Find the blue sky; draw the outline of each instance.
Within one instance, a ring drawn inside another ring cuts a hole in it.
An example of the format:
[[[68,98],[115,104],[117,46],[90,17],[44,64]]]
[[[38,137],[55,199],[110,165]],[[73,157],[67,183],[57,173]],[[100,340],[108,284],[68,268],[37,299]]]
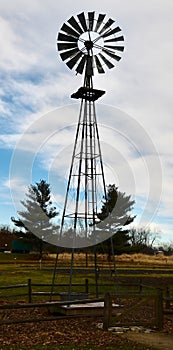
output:
[[[173,33],[172,11],[173,5],[169,0],[148,0],[144,2],[135,0],[87,1],[87,6],[76,0],[59,2],[52,0],[30,0],[29,4],[24,0],[6,1],[0,3],[0,44],[1,48],[0,71],[0,145],[1,159],[0,182],[0,225],[11,224],[10,217],[15,216],[29,184],[44,178],[50,182],[55,203],[62,209],[65,186],[64,179],[68,174],[75,132],[75,125],[78,119],[79,105],[68,97],[82,85],[82,77],[69,69],[61,60],[56,50],[56,39],[57,33],[64,22],[72,16],[84,11],[96,11],[96,13],[106,13],[108,17],[115,19],[122,29],[125,37],[125,51],[122,59],[114,69],[108,71],[103,75],[94,75],[94,86],[107,91],[100,101],[97,108],[102,150],[107,183],[116,182],[120,190],[132,195],[136,202],[134,213],[138,213],[135,225],[143,226],[148,224],[152,229],[161,233],[161,241],[172,241],[173,228],[172,209],[173,188],[172,184],[173,172],[172,150],[173,146],[172,135],[173,124],[172,119],[173,101],[172,97],[173,55],[172,39]]]

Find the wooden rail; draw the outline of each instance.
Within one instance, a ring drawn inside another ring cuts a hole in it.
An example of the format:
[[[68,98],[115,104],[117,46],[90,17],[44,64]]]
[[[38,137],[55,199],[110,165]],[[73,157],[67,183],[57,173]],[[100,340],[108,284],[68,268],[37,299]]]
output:
[[[169,315],[173,314],[173,310],[171,308],[171,304],[173,304],[173,299],[170,295],[170,289],[167,285],[164,289],[159,288],[155,288],[150,286],[141,284],[136,286],[137,290],[135,291],[117,291],[114,293],[106,293],[104,298],[98,298],[77,300],[49,302],[44,302],[33,303],[33,296],[50,296],[50,292],[34,292],[32,287],[44,287],[51,286],[51,284],[44,284],[32,283],[31,279],[29,279],[27,284],[21,284],[6,286],[1,286],[0,290],[10,290],[15,289],[26,288],[26,293],[16,294],[12,294],[12,296],[27,296],[28,303],[20,303],[12,304],[0,305],[0,310],[13,309],[36,308],[48,308],[53,305],[58,306],[99,302],[104,302],[103,325],[105,330],[109,328],[114,321],[114,317],[112,314],[112,305],[114,298],[127,299],[128,301],[129,295],[131,298],[139,296],[139,300],[146,297],[154,299],[153,305],[155,317],[154,325],[157,329],[161,330],[163,327],[164,319],[164,315]],[[13,320],[4,320],[0,321],[0,324],[22,323],[27,322],[35,322],[56,320],[64,318],[79,317],[91,317],[90,313],[82,315],[78,313],[75,315],[40,318],[35,319]],[[83,284],[77,283],[72,286],[80,286],[84,288],[86,294],[88,294],[90,286],[95,284],[89,284],[87,278]],[[68,287],[68,284],[55,284],[59,287],[64,286]],[[154,290],[152,293],[147,293],[146,288]],[[112,284],[99,284],[99,286],[112,286]],[[60,295],[60,292],[54,292],[53,295]],[[147,326],[147,321],[143,323]],[[142,325],[142,322],[139,323]]]
[[[7,290],[26,289],[26,292],[18,293],[17,294],[11,293],[11,295],[7,296],[11,298],[13,297],[27,297],[29,303],[32,303],[33,297],[36,296],[50,296],[51,292],[47,291],[34,291],[34,287],[50,287],[51,289],[52,284],[40,283],[33,283],[31,279],[28,279],[27,283],[21,284],[12,285],[4,286],[0,286],[0,291]],[[89,281],[86,277],[85,282],[86,283],[73,283],[72,287],[80,287],[82,288],[84,293],[88,294],[91,290],[91,288],[95,287],[95,283],[89,283]],[[132,287],[136,287],[137,290],[136,293],[141,293],[142,291],[142,284],[138,284],[136,283],[132,285],[125,283],[127,284],[123,284],[119,285],[122,286],[126,287],[128,286]],[[98,288],[102,288],[107,287],[107,288],[112,287],[113,289],[116,284],[116,281],[113,281],[113,283],[98,283]],[[66,287],[68,291],[69,284],[67,283],[61,283],[59,284],[55,284],[54,287],[58,287],[59,291],[61,288]],[[54,296],[58,296],[62,293],[58,292],[53,292],[52,295]],[[4,298],[4,294],[0,294],[0,299]],[[130,290],[129,293],[131,293]]]
[[[16,294],[10,293],[9,297],[24,296],[28,296],[28,302],[32,302],[32,296],[49,296],[51,292],[47,291],[34,291],[34,287],[50,287],[51,289],[52,283],[33,283],[31,279],[28,279],[27,283],[11,285],[4,286],[0,286],[0,298],[6,297],[3,292],[1,295],[1,290],[13,290],[26,289],[26,292]],[[124,294],[122,293],[129,294],[140,294],[150,289],[154,291],[157,288],[143,283],[141,279],[138,283],[130,283],[115,281],[111,283],[98,283],[98,286],[100,289],[106,287],[112,287],[112,288],[116,287],[115,293]],[[95,287],[95,283],[90,283],[87,277],[84,283],[73,283],[72,287],[81,287],[84,293],[87,293],[91,292],[91,287]],[[161,289],[164,291],[164,300],[166,303],[166,309],[170,309],[170,304],[173,300],[170,296],[170,290],[169,286],[164,286],[166,287]],[[66,287],[68,290],[69,284],[67,283],[61,283],[53,285],[61,291],[61,287]],[[60,292],[53,292],[53,296],[57,296],[61,294]],[[129,291],[123,291],[123,287],[129,287]],[[132,290],[134,286],[135,290]]]
[[[38,303],[14,304],[0,305],[0,310],[10,310],[19,309],[38,308],[45,308],[49,309],[49,307],[56,306],[61,306],[74,305],[81,304],[81,300],[75,300],[71,301],[64,301],[50,302]],[[94,316],[90,313],[80,314],[81,313],[77,313],[74,315],[63,315],[50,317],[46,317],[25,319],[16,319],[0,320],[0,325],[14,324],[23,323],[30,323],[46,321],[52,321],[64,319],[79,318],[87,317],[92,317]],[[91,299],[84,299],[82,300],[82,304],[86,304],[102,302],[104,301],[104,298],[95,298]],[[102,314],[98,315],[100,317],[101,315]]]
[[[163,292],[161,289],[157,289],[156,294],[152,296],[153,300],[155,301],[153,304],[154,311],[155,317],[154,321],[150,322],[148,320],[144,321],[138,321],[131,319],[133,320],[127,321],[122,321],[122,326],[130,326],[134,325],[141,326],[153,326],[159,330],[163,329],[164,320],[163,297]],[[113,296],[109,293],[105,293],[104,309],[103,326],[104,330],[108,330],[109,327],[116,326],[116,325],[120,326],[121,324],[120,323],[116,324],[117,317],[115,321],[114,320],[114,316],[112,313],[112,300]],[[139,305],[142,304],[142,298],[146,299],[147,295],[145,294],[141,294],[140,297],[141,301],[140,299]],[[121,297],[123,295],[118,293],[116,295],[117,297]],[[131,309],[133,312],[136,306],[133,306]],[[151,295],[148,295],[148,299],[151,299]],[[123,298],[125,297],[125,293],[124,292]],[[128,296],[126,293],[126,298],[128,298]],[[127,309],[124,313],[126,314]]]
[[[7,310],[39,308],[46,308],[48,309],[53,306],[58,307],[66,305],[85,304],[93,303],[104,302],[104,307],[102,313],[97,315],[99,317],[103,316],[103,329],[107,331],[110,326],[116,326],[116,318],[114,322],[114,318],[115,316],[113,312],[113,302],[115,295],[111,295],[110,293],[106,293],[104,298],[83,299],[83,300],[64,301],[32,303],[23,303],[0,305],[0,311]],[[164,299],[162,290],[158,289],[154,297],[156,302],[152,305],[155,309],[155,319],[152,324],[147,321],[145,323],[143,320],[139,321],[135,321],[131,320],[128,322],[122,323],[122,326],[130,326],[135,325],[146,326],[150,326],[152,325],[159,330],[163,330],[163,317],[164,319],[163,301]],[[92,313],[88,312],[89,313],[80,314],[80,311],[73,315],[66,315],[36,318],[14,319],[10,319],[6,320],[4,319],[0,321],[0,325],[37,322],[58,320],[66,318],[76,318],[93,317]],[[142,295],[141,293],[140,299],[144,298],[144,301],[146,298],[146,294]],[[115,297],[121,298],[121,294],[117,293]],[[129,295],[126,294],[126,297],[128,300]],[[148,295],[148,298],[151,298],[151,295]],[[124,292],[123,299],[125,298],[125,294]]]

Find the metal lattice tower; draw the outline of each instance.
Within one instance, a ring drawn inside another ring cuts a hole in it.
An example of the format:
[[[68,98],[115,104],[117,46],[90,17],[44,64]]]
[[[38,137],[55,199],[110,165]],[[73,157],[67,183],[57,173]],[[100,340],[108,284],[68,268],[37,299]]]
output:
[[[72,94],[70,97],[81,100],[79,116],[74,146],[65,199],[60,231],[61,244],[72,247],[72,254],[71,269],[72,269],[74,254],[74,249],[79,246],[87,246],[87,239],[94,233],[96,224],[98,223],[97,214],[101,208],[101,201],[103,197],[106,198],[106,190],[103,166],[96,115],[95,102],[106,92],[93,88],[93,78],[95,69],[99,73],[105,73],[105,67],[109,69],[114,67],[114,61],[118,61],[122,58],[117,53],[124,51],[124,46],[116,43],[124,41],[124,37],[119,35],[120,27],[111,28],[115,21],[110,18],[105,20],[106,14],[100,14],[96,17],[94,12],[89,12],[85,15],[83,12],[75,17],[72,16],[61,28],[57,40],[57,44],[58,50],[62,59],[67,65],[71,69],[75,68],[77,74],[84,74],[84,79],[83,86],[79,88],[77,92]],[[73,237],[69,240],[67,233],[69,226]]]
[[[78,90],[79,91],[71,96],[74,98],[81,98],[81,103],[79,117],[72,159],[67,188],[61,226],[61,232],[63,235],[64,224],[65,220],[70,219],[72,227],[77,235],[81,225],[85,233],[85,240],[89,234],[90,235],[97,221],[97,214],[100,207],[100,198],[106,197],[106,191],[101,152],[97,122],[96,117],[95,100],[105,92],[93,89],[92,76],[88,74],[86,69],[84,84],[84,86]],[[74,241],[74,246],[76,245]]]

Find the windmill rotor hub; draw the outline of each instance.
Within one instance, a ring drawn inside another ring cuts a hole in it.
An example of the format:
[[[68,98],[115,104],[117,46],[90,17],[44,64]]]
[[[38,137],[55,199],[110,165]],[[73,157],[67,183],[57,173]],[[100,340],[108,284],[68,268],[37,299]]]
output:
[[[93,42],[91,40],[86,40],[84,43],[85,46],[88,52],[89,51],[93,48]]]
[[[98,52],[101,52],[103,47],[104,47],[104,43],[103,39],[99,37],[99,34],[92,31],[83,33],[79,38],[77,42],[79,50],[84,54],[87,55],[89,51],[93,50],[92,51],[92,55],[96,55],[100,53]],[[96,44],[95,46],[95,42],[96,40]]]

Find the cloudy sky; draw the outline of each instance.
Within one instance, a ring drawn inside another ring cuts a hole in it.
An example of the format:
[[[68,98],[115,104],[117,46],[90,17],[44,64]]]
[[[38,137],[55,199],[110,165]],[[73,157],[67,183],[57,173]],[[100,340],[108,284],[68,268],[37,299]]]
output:
[[[0,3],[0,132],[1,169],[0,174],[0,225],[11,224],[10,217],[15,216],[28,185],[43,178],[50,182],[55,202],[61,209],[65,188],[64,178],[68,176],[68,172],[79,109],[79,102],[69,98],[82,84],[82,77],[69,69],[61,60],[56,50],[56,41],[57,33],[61,27],[71,16],[83,12],[96,11],[96,17],[100,13],[106,13],[108,18],[113,18],[122,29],[125,40],[125,49],[122,60],[112,70],[107,70],[105,75],[94,75],[94,86],[107,91],[97,105],[98,120],[106,177],[106,183],[115,182],[121,191],[131,194],[136,203],[133,213],[138,215],[135,224],[141,226],[148,224],[153,230],[161,232],[161,241],[173,241],[173,229],[172,208],[173,188],[172,184],[173,172],[172,150],[173,146],[172,134],[173,124],[172,120],[173,100],[172,96],[173,60],[173,24],[172,20],[173,6],[172,1],[150,0],[143,1],[135,0],[86,1],[87,7],[77,0],[60,2],[52,0],[14,0],[7,0]]]

